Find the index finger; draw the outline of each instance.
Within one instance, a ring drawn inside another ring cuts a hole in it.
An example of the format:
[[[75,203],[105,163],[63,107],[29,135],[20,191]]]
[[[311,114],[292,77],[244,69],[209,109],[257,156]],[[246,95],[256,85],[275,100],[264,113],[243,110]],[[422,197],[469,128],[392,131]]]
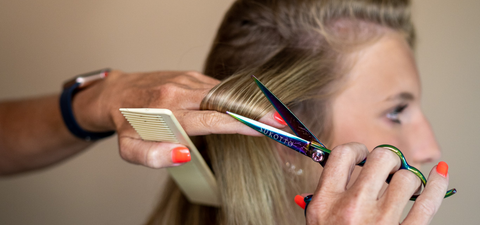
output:
[[[192,136],[214,134],[240,134],[252,136],[262,136],[264,135],[258,132],[238,121],[233,118],[225,113],[214,111],[184,111],[176,115],[177,118],[188,135]],[[259,121],[268,125],[278,128],[282,128],[287,126],[277,121],[274,117],[274,112],[272,111],[263,116]]]
[[[318,194],[322,192],[335,193],[340,193],[346,190],[347,185],[349,181],[351,174],[356,165],[366,158],[369,152],[366,146],[358,143],[350,143],[335,147],[330,154],[330,155],[322,173],[319,184],[315,193]]]

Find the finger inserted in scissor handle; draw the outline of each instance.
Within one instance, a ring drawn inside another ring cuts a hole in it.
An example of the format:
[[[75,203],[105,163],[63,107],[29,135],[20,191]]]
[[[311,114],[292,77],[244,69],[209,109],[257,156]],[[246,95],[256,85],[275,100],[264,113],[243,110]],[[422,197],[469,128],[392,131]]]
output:
[[[401,165],[400,169],[405,169],[415,174],[421,181],[423,186],[425,187],[427,183],[427,181],[424,175],[416,168],[408,164],[403,154],[399,149],[394,146],[390,145],[380,145],[376,147],[378,148],[379,147],[384,148],[393,152],[399,157],[401,161]],[[450,197],[451,196],[457,192],[455,188],[448,190],[445,195],[444,198]],[[415,201],[419,195],[413,195],[410,199],[411,201]],[[393,175],[392,173],[387,180],[389,183],[389,181]]]
[[[421,180],[423,187],[425,187],[427,183],[427,181],[424,175],[416,168],[408,164],[403,154],[399,149],[394,146],[390,145],[380,145],[376,147],[378,148],[379,147],[384,148],[393,152],[400,158],[401,164],[400,169],[405,169],[413,173]],[[324,155],[328,156],[331,151],[331,150],[325,148],[312,142],[311,146],[313,150],[310,151],[309,154],[310,155],[314,152],[318,150],[327,153]],[[446,193],[444,198],[450,197],[451,196],[457,192],[455,188],[454,189],[448,190]],[[415,201],[418,197],[420,195],[413,195],[410,199],[411,201]],[[386,181],[388,184],[392,178],[394,174],[390,174]],[[366,161],[366,159],[363,160],[363,161],[356,165],[363,167]],[[327,159],[328,158],[324,158],[321,162],[323,162],[322,166],[326,163]],[[313,160],[318,162],[318,160],[316,160],[314,156],[310,156]]]

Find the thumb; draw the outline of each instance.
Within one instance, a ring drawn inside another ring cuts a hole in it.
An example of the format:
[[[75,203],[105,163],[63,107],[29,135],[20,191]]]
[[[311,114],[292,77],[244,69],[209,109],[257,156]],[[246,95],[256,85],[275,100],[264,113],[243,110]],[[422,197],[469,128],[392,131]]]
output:
[[[126,129],[128,130],[119,131],[118,137],[120,156],[126,161],[131,163],[138,164],[152,168],[162,168],[166,167],[177,166],[190,161],[191,157],[190,152],[188,148],[178,143],[156,142],[142,140],[136,132],[132,129]]]

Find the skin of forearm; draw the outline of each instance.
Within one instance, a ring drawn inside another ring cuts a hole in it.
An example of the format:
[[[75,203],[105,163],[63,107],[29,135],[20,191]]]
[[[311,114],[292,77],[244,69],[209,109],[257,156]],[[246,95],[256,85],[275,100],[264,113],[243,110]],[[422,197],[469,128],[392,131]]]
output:
[[[59,104],[59,94],[32,99],[8,101],[0,102],[0,175],[9,175],[49,166],[78,152],[92,144],[75,137],[70,133],[64,124],[61,114]]]

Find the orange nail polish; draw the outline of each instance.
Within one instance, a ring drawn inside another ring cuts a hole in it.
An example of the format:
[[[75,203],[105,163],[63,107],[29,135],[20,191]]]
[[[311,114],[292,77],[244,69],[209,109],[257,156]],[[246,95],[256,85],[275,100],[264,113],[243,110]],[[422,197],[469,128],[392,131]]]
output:
[[[287,125],[287,124],[279,114],[280,113],[276,112],[274,114],[274,119],[283,125]]]
[[[174,148],[171,153],[172,157],[172,162],[175,163],[185,163],[190,161],[191,160],[191,156],[188,148],[184,147],[176,147],[178,148]]]
[[[438,173],[444,177],[446,177],[448,172],[448,164],[443,161],[442,161],[438,163],[436,170]]]
[[[305,198],[300,195],[296,195],[294,199],[295,203],[301,207],[303,209],[305,209],[306,204],[304,200],[304,199]]]

